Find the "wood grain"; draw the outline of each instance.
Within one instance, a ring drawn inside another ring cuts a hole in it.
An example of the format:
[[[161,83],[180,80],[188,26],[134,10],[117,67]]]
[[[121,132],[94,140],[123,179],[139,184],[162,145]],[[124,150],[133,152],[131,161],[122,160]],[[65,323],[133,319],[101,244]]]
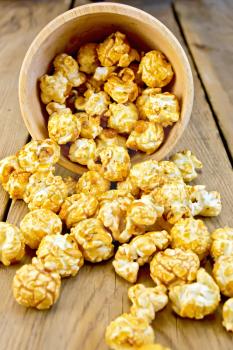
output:
[[[233,106],[233,90],[232,86],[233,66],[233,47],[231,43],[233,42],[233,23],[232,19],[233,7],[233,0],[204,0],[200,1],[192,0],[188,2],[188,7],[186,0],[176,0],[174,5],[178,15],[181,26],[198,69],[201,78],[204,84],[205,88],[219,124],[228,146],[232,158],[233,156],[233,118],[232,114]]]

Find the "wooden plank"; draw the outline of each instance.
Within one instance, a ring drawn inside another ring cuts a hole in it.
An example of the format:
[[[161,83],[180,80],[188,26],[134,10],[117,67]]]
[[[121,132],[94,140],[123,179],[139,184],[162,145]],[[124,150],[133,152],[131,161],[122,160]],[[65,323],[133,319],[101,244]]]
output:
[[[233,49],[232,45],[233,39],[233,23],[232,19],[233,7],[233,0],[204,0],[200,1],[192,0],[188,2],[185,0],[176,0],[174,4],[182,29],[196,64],[201,78],[203,82],[210,101],[227,144],[232,157],[233,157],[233,120],[232,116],[233,102],[232,75],[233,77]]]

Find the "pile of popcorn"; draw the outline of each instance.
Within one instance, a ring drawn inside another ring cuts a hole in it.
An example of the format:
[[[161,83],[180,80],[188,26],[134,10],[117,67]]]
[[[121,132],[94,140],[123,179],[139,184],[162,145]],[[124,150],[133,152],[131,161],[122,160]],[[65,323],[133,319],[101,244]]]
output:
[[[233,227],[218,228],[211,234],[201,217],[213,217],[219,215],[222,207],[219,192],[209,191],[202,185],[192,184],[203,164],[188,150],[176,153],[168,160],[157,161],[149,160],[131,166],[126,146],[149,153],[152,149],[142,136],[145,124],[150,128],[150,143],[155,129],[157,137],[159,130],[177,120],[172,105],[176,98],[168,93],[163,93],[159,90],[170,81],[173,75],[171,67],[165,60],[164,56],[156,51],[148,52],[141,60],[138,71],[131,62],[140,58],[137,51],[130,48],[124,35],[116,32],[99,45],[88,44],[80,48],[78,55],[78,63],[71,57],[64,54],[57,56],[54,62],[55,72],[53,76],[45,76],[41,78],[42,99],[50,115],[49,130],[50,139],[29,142],[17,154],[0,160],[0,182],[12,200],[22,199],[27,203],[29,211],[22,220],[19,227],[5,222],[0,222],[0,262],[6,266],[21,261],[25,254],[25,244],[36,251],[30,264],[23,265],[16,273],[13,280],[13,294],[18,304],[39,309],[48,309],[58,300],[62,278],[76,276],[86,261],[96,263],[113,258],[112,264],[117,275],[134,285],[127,292],[132,305],[129,312],[118,316],[106,329],[105,340],[111,350],[170,350],[154,342],[154,331],[151,325],[157,313],[170,302],[175,313],[184,318],[201,319],[216,311],[222,295],[229,298],[223,305],[223,326],[229,331],[233,331]],[[90,168],[77,180],[70,177],[65,178],[55,175],[55,165],[60,157],[60,145],[71,141],[70,158]],[[154,287],[146,287],[141,284],[136,284],[139,270],[142,265],[148,265]],[[75,104],[82,112],[74,114],[64,104],[70,91],[75,97]],[[212,276],[202,267],[209,256],[213,263]],[[101,119],[108,108],[108,128],[102,130]],[[78,90],[71,90],[85,83],[88,88],[82,97]],[[136,98],[143,84],[137,83],[141,79],[149,86]],[[136,104],[142,118],[150,120],[138,120],[138,111],[132,102],[137,98]],[[129,133],[128,140],[117,132]],[[166,114],[160,107],[170,105]],[[96,162],[96,149],[101,162]],[[109,95],[117,102],[111,102]],[[110,186],[115,182],[115,190]]]

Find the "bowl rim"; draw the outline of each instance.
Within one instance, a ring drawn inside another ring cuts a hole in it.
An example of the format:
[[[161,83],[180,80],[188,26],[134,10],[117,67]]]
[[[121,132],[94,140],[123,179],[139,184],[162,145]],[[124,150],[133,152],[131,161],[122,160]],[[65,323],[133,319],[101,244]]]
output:
[[[150,159],[154,159],[159,160],[165,158],[171,151],[177,143],[182,135],[190,119],[193,105],[194,95],[194,86],[192,72],[188,59],[183,48],[178,40],[175,36],[162,22],[152,15],[142,10],[132,6],[119,3],[105,2],[103,3],[94,3],[82,5],[69,10],[57,16],[41,29],[32,42],[25,55],[20,71],[18,85],[18,93],[21,115],[28,131],[32,138],[36,140],[38,137],[35,133],[29,122],[30,118],[30,114],[25,107],[24,93],[26,84],[25,80],[32,60],[35,54],[42,44],[50,35],[52,33],[62,25],[76,18],[91,14],[100,13],[115,13],[121,15],[127,15],[130,17],[156,25],[159,30],[162,31],[177,51],[186,72],[186,81],[189,81],[188,90],[186,94],[187,98],[184,114],[185,117],[179,127],[175,129],[177,136],[164,143],[158,151],[151,155],[144,155],[140,160],[132,161],[133,164]],[[58,163],[65,168],[80,175],[88,170],[87,167],[72,162],[67,158],[61,155],[60,159]],[[171,128],[174,129],[176,124]]]

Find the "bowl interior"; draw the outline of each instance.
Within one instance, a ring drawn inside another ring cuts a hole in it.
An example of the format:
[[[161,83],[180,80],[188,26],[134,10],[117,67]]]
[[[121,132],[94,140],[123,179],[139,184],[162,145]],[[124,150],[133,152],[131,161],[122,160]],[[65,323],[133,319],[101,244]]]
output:
[[[57,54],[63,52],[72,54],[77,51],[80,46],[87,42],[98,42],[102,40],[111,33],[117,30],[124,32],[127,36],[132,46],[140,50],[146,50],[157,49],[162,51],[167,57],[171,63],[175,72],[175,78],[168,90],[172,92],[178,97],[181,108],[181,118],[171,129],[168,134],[164,143],[155,154],[148,156],[138,153],[132,157],[132,164],[149,158],[160,159],[166,155],[173,147],[182,133],[188,121],[192,106],[192,79],[188,62],[186,57],[180,45],[173,35],[158,21],[151,16],[141,11],[113,11],[116,13],[112,13],[105,8],[100,12],[97,10],[90,13],[83,12],[77,8],[60,16],[43,29],[34,41],[29,50],[25,58],[21,73],[20,82],[20,103],[23,116],[28,129],[34,139],[42,139],[48,137],[48,134],[46,125],[47,113],[39,98],[38,79],[40,77],[48,71],[52,61]],[[78,173],[86,171],[86,167],[80,166],[71,162],[66,158],[62,156],[60,164]]]

